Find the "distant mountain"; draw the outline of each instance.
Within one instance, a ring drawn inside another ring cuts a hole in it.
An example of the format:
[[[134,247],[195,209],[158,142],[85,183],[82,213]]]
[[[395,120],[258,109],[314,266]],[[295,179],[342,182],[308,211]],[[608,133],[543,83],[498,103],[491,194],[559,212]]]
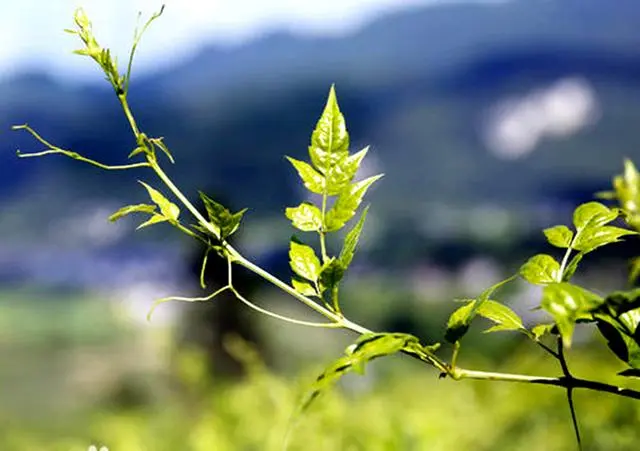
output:
[[[335,38],[304,37],[278,32],[236,48],[211,46],[163,73],[134,78],[131,102],[143,129],[153,135],[163,135],[174,150],[178,164],[168,170],[192,195],[197,187],[221,194],[237,207],[251,206],[255,219],[276,213],[301,198],[295,175],[282,155],[304,156],[312,128],[322,108],[329,85],[336,81],[341,106],[346,115],[354,147],[371,144],[376,165],[388,175],[372,194],[380,215],[415,214],[419,221],[428,216],[428,206],[438,202],[462,206],[482,201],[510,206],[534,205],[541,200],[541,187],[558,184],[558,193],[575,183],[600,188],[619,167],[623,156],[640,155],[637,125],[640,120],[640,3],[635,0],[524,0],[493,4],[448,4],[407,10],[380,17],[350,36]],[[122,162],[134,145],[114,97],[107,87],[60,85],[39,74],[26,74],[0,83],[0,120],[3,131],[12,123],[28,122],[53,141],[106,162]],[[514,161],[500,161],[486,150],[479,134],[488,109],[506,96],[524,94],[561,78],[577,75],[590,82],[603,113],[598,125],[567,140],[545,142],[530,157]],[[25,182],[51,183],[50,192],[71,193],[75,196],[123,198],[134,189],[134,177],[145,178],[147,174],[101,174],[94,168],[56,158],[37,161],[18,161],[13,154],[16,146],[32,151],[40,148],[24,136],[2,133],[0,159],[0,200],[26,191]],[[62,194],[51,200],[51,207],[66,200]],[[64,191],[56,188],[61,179],[68,186]]]

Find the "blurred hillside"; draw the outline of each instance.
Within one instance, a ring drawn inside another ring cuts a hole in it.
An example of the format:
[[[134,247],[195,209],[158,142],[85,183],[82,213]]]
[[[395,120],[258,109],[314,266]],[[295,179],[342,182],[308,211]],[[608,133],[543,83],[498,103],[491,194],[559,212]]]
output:
[[[624,157],[640,156],[637,126],[640,121],[640,4],[633,0],[568,0],[560,2],[525,0],[493,4],[450,4],[408,10],[381,17],[349,36],[316,39],[277,32],[236,48],[211,46],[167,71],[133,79],[131,101],[143,129],[150,135],[164,135],[178,162],[169,172],[188,194],[199,188],[224,197],[236,208],[251,207],[247,221],[255,224],[281,213],[284,207],[301,200],[296,178],[283,156],[303,157],[330,84],[336,82],[341,107],[346,116],[354,148],[372,145],[370,170],[387,174],[369,197],[374,206],[370,238],[377,237],[377,250],[388,257],[386,245],[401,236],[423,240],[426,244],[448,240],[515,241],[555,221],[566,221],[570,207],[606,187]],[[6,132],[0,135],[0,169],[1,231],[10,238],[3,246],[20,255],[21,243],[51,240],[51,227],[66,214],[86,215],[145,198],[134,182],[146,173],[103,174],[94,168],[60,158],[17,160],[14,149],[40,150],[26,135]],[[27,122],[52,141],[106,163],[122,162],[134,145],[116,100],[106,84],[62,85],[42,73],[30,72],[0,82],[0,121],[4,131],[12,124]],[[105,243],[128,243],[129,233],[106,232]],[[163,231],[144,235],[166,241]],[[284,218],[274,224],[285,228]]]

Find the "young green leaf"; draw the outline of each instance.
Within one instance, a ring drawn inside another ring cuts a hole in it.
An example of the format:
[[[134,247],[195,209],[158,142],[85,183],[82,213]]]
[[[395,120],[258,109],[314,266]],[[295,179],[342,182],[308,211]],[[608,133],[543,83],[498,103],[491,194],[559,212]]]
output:
[[[638,322],[640,319],[640,309],[623,314],[620,318],[615,318],[598,315],[597,327],[601,334],[607,341],[607,345],[616,356],[621,360],[625,362],[633,368],[640,369],[640,332],[638,326]]]
[[[499,331],[520,330],[525,330],[524,326],[520,317],[511,309],[503,304],[493,300],[486,300],[478,309],[478,314],[496,323],[494,326],[486,330],[486,333]]]
[[[339,256],[339,259],[342,265],[345,269],[349,267],[353,259],[366,218],[368,212],[369,206],[364,208],[364,209],[356,225],[349,231],[345,237],[344,244]]]
[[[308,202],[302,202],[299,206],[286,209],[285,213],[286,217],[292,221],[293,226],[302,231],[320,231],[322,227],[322,213],[318,207]]]
[[[619,242],[621,237],[629,235],[635,235],[637,232],[612,226],[602,226],[600,227],[588,228],[578,235],[572,247],[584,253],[591,252],[599,247],[616,242]]]
[[[309,149],[309,153],[312,163],[322,174],[327,174],[328,170],[334,166],[348,155],[349,139],[345,121],[338,104],[334,87],[332,84],[324,110],[312,134],[311,143]]]
[[[108,217],[109,221],[114,222],[129,214],[139,212],[144,213],[153,214],[157,208],[156,205],[142,204],[135,205],[129,205],[121,208],[110,216]]]
[[[297,292],[305,296],[318,296],[317,290],[311,283],[306,280],[294,277],[292,279],[292,285]]]
[[[555,282],[544,286],[541,307],[552,315],[562,337],[564,346],[568,348],[571,344],[573,331],[577,320],[591,317],[590,312],[602,304],[603,300],[598,296],[581,287],[564,282]]]
[[[140,182],[145,188],[148,192],[153,202],[157,204],[160,209],[161,215],[165,217],[168,221],[177,221],[180,212],[179,208],[176,204],[172,203],[163,195],[158,191],[151,187],[145,183],[140,181]]]
[[[305,187],[310,191],[317,194],[323,194],[324,192],[326,182],[325,177],[317,171],[310,165],[306,162],[289,157],[286,157],[291,163],[297,171],[299,176],[303,182]]]
[[[451,343],[459,341],[467,332],[471,323],[478,312],[489,299],[489,298],[495,291],[516,278],[516,276],[512,276],[495,284],[484,291],[481,294],[476,300],[472,300],[452,313],[448,320],[447,327],[445,334],[445,340]]]
[[[303,413],[320,394],[335,384],[345,374],[352,371],[362,374],[365,365],[372,360],[399,352],[403,350],[420,346],[419,341],[416,337],[407,334],[395,333],[375,333],[362,335],[355,344],[348,347],[344,356],[337,360],[323,371],[312,386],[310,391],[304,398],[298,413]]]
[[[339,195],[335,203],[326,215],[325,227],[327,232],[337,231],[343,227],[354,215],[360,205],[365,194],[368,189],[372,184],[384,175],[380,174],[368,178],[354,184],[347,186]]]
[[[321,264],[313,249],[292,239],[290,245],[289,255],[291,268],[296,274],[304,279],[314,282],[317,282],[321,269]]]
[[[167,217],[158,214],[154,214],[150,219],[143,223],[139,225],[136,229],[137,230],[147,227],[154,224],[163,222],[167,221]]]
[[[323,265],[321,269],[319,278],[321,291],[329,290],[333,296],[333,291],[337,288],[344,275],[346,268],[342,266],[341,260],[333,257]]]
[[[540,340],[541,337],[548,334],[557,333],[557,328],[556,324],[539,324],[530,329],[535,339],[536,340]]]
[[[573,219],[574,226],[578,232],[582,231],[583,229],[600,227],[614,220],[618,217],[618,211],[610,209],[604,205],[598,202],[588,202],[577,207],[574,212]]]
[[[210,222],[218,228],[220,232],[220,239],[225,239],[237,230],[241,222],[243,216],[247,209],[240,210],[239,212],[233,214],[225,207],[212,199],[203,192],[199,192],[201,198],[205,206]]]
[[[348,156],[336,162],[336,164],[327,171],[326,180],[326,186],[327,190],[326,194],[331,195],[338,195],[345,187],[351,183],[363,159],[366,155],[369,148],[367,147],[353,155]]]
[[[530,258],[520,269],[519,274],[529,283],[537,285],[544,285],[559,281],[561,275],[560,272],[560,265],[552,256],[545,254],[539,254]]]
[[[573,237],[573,233],[567,226],[563,225],[558,225],[544,230],[544,234],[551,245],[561,248],[568,248],[571,244]]]

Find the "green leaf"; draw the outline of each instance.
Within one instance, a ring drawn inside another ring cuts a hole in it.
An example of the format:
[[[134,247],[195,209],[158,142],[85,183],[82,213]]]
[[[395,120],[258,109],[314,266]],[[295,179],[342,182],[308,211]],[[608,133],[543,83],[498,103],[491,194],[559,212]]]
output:
[[[137,230],[147,227],[154,224],[167,221],[167,218],[163,216],[158,214],[154,214],[150,219],[143,223],[139,225],[136,229]]]
[[[129,214],[138,212],[152,214],[154,213],[157,207],[155,205],[143,204],[139,204],[135,205],[129,205],[121,208],[110,216],[108,217],[109,221],[114,222]]]
[[[339,256],[340,262],[345,269],[349,267],[353,259],[366,218],[368,212],[369,206],[364,208],[364,209],[356,225],[349,231],[345,237],[344,244]]]
[[[635,235],[637,232],[612,226],[602,226],[595,228],[589,228],[578,235],[573,245],[574,248],[585,253],[591,252],[599,247],[615,242],[619,242],[621,237],[629,235]]]
[[[503,304],[493,300],[487,300],[479,307],[477,313],[497,324],[485,331],[486,332],[506,331],[513,330],[525,330],[524,326],[520,317],[511,309]]]
[[[360,205],[366,192],[372,184],[384,175],[380,174],[368,178],[354,184],[347,186],[339,195],[333,206],[326,215],[325,225],[328,232],[336,231],[340,229],[352,218]]]
[[[338,104],[334,87],[332,84],[324,110],[312,134],[311,143],[309,150],[310,157],[313,164],[321,173],[326,174],[330,168],[334,166],[348,155],[349,139],[345,121]]]
[[[309,393],[304,398],[299,411],[301,413],[308,408],[315,399],[323,392],[334,385],[342,376],[349,372],[354,371],[362,374],[367,363],[377,358],[397,353],[405,349],[414,349],[421,346],[417,338],[408,334],[396,333],[376,333],[362,335],[356,343],[348,347],[344,356],[338,359],[323,371],[312,386]]]
[[[220,239],[225,239],[237,230],[241,222],[243,216],[247,209],[240,210],[239,212],[233,214],[225,207],[212,199],[203,192],[199,192],[201,198],[205,206],[210,222],[217,227],[220,233]]]
[[[489,299],[490,296],[498,289],[507,283],[515,279],[515,275],[495,284],[484,291],[481,294],[476,300],[472,300],[452,313],[448,321],[445,333],[445,340],[451,343],[459,341],[467,332],[472,321],[478,312]]]
[[[292,285],[297,292],[305,296],[318,296],[316,288],[309,282],[305,280],[294,277],[292,279]]]
[[[543,336],[548,334],[557,333],[557,326],[554,324],[539,324],[534,326],[531,331],[534,336],[535,340],[539,340]]]
[[[318,281],[318,278],[320,274],[321,266],[320,262],[313,249],[306,245],[298,242],[292,239],[290,245],[289,255],[291,268],[296,274],[304,279],[314,282]]]
[[[291,163],[297,171],[299,176],[303,182],[305,187],[310,191],[317,194],[323,194],[325,187],[325,177],[317,171],[310,165],[306,162],[289,157],[286,157]]]
[[[603,300],[598,296],[581,287],[564,282],[559,282],[549,284],[544,287],[543,292],[541,306],[552,315],[562,337],[564,346],[568,348],[571,344],[573,331],[577,320],[591,317],[589,312],[602,304]]]
[[[323,265],[321,269],[319,279],[321,291],[329,290],[335,296],[333,291],[337,288],[344,275],[346,269],[342,264],[340,260],[333,257]]]
[[[567,226],[563,225],[559,225],[557,226],[545,229],[544,232],[548,242],[552,245],[561,248],[568,248],[571,244],[573,237],[573,233]]]
[[[579,206],[574,210],[573,221],[574,225],[578,231],[588,228],[594,228],[602,226],[612,221],[618,217],[618,211],[610,209],[604,205],[598,202],[589,202]]]
[[[640,332],[638,332],[637,321],[635,323],[635,333],[630,334],[629,328],[634,325],[630,319],[639,314],[633,316],[628,314],[629,312],[625,315],[628,319],[626,323],[620,322],[612,318],[600,317],[597,323],[598,330],[607,341],[607,345],[616,356],[621,360],[627,363],[633,368],[640,369]]]
[[[546,254],[539,254],[532,257],[521,267],[519,272],[522,277],[531,284],[544,285],[559,281],[561,276],[559,263],[552,257]]]
[[[340,160],[332,167],[327,172],[326,180],[327,194],[330,195],[338,195],[353,179],[362,161],[366,155],[369,148],[367,147],[353,155],[344,158]]]
[[[302,202],[299,206],[291,208],[287,208],[285,212],[286,217],[292,221],[293,226],[302,231],[320,231],[322,227],[322,214],[319,208],[308,202]]]
[[[580,262],[585,254],[581,252],[575,255],[574,255],[565,269],[562,280],[564,282],[568,282],[572,278],[576,271]]]
[[[132,158],[132,157],[141,153],[145,153],[146,149],[144,147],[140,146],[137,146],[128,156],[128,158]]]
[[[161,214],[169,221],[177,221],[180,211],[179,207],[175,204],[170,202],[167,198],[158,191],[151,187],[145,183],[140,181],[141,184],[145,187],[149,194],[153,202],[157,204],[160,209]]]

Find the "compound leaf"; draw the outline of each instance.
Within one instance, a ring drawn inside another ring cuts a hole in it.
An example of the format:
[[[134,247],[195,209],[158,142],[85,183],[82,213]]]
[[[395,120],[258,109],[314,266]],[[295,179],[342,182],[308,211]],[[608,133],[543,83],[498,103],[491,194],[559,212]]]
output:
[[[372,184],[384,175],[380,174],[368,178],[354,184],[351,184],[343,189],[332,207],[326,215],[325,226],[327,232],[337,231],[345,225],[354,215],[361,203],[366,192]]]

